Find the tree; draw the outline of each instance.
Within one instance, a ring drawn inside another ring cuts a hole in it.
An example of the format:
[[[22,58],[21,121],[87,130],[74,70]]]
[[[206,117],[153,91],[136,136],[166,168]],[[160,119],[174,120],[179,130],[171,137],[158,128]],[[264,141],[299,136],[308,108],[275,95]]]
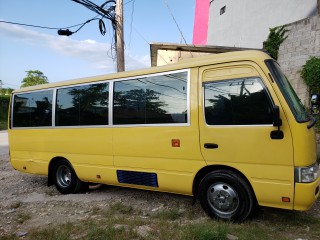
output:
[[[14,89],[10,88],[4,88],[0,89],[0,95],[3,95],[1,96],[5,95],[9,96],[12,92]]]
[[[30,71],[25,71],[27,72],[27,76],[23,79],[21,83],[22,83],[21,87],[25,87],[37,85],[42,84],[49,83],[48,79],[41,71],[37,70],[28,70]]]

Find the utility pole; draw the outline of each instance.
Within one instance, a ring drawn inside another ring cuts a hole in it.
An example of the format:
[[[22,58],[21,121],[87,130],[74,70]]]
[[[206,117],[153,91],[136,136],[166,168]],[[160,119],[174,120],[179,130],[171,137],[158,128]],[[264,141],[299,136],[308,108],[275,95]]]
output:
[[[124,54],[124,47],[123,28],[123,0],[116,0],[116,11],[115,9],[116,17],[116,41],[117,61],[117,72],[120,72],[125,71],[125,66],[124,61],[125,63]]]

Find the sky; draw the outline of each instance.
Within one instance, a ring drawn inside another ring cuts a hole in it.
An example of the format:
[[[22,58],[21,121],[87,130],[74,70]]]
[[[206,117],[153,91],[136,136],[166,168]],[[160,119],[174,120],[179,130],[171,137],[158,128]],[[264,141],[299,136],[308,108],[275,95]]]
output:
[[[3,88],[10,88],[17,89],[21,87],[21,82],[26,75],[28,70],[41,70],[50,82],[54,82],[116,72],[115,52],[110,51],[113,35],[112,28],[109,19],[104,19],[107,31],[106,36],[101,35],[98,25],[98,21],[91,21],[76,33],[68,37],[58,35],[57,30],[53,30],[0,23],[0,78],[3,84]],[[195,0],[124,0],[124,24],[125,58],[126,70],[132,70],[141,68],[150,67],[150,43],[155,42],[178,43],[185,43],[172,16],[174,17],[187,43],[191,45],[192,39],[195,5]],[[63,28],[86,22],[88,20],[93,18],[98,14],[71,0],[34,0],[30,1],[22,0],[0,0],[0,20],[55,28]],[[104,0],[90,0],[99,6],[105,2]],[[70,28],[72,32],[78,28]]]

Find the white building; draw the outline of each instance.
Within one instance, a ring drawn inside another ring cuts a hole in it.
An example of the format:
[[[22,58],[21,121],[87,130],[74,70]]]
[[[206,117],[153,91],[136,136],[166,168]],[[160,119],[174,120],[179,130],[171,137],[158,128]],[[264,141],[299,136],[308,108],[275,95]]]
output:
[[[210,0],[207,43],[207,45],[236,47],[259,48],[263,48],[263,42],[266,40],[269,33],[269,28],[279,26],[297,21],[317,14],[317,0]]]

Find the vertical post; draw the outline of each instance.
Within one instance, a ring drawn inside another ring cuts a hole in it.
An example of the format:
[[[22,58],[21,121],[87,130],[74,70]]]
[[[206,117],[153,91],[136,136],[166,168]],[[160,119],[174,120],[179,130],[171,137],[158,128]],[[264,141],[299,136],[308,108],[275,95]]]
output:
[[[123,28],[123,0],[116,0],[116,37],[117,65],[117,71],[120,72],[125,71],[125,67],[124,60],[125,62],[124,55],[124,47]]]

